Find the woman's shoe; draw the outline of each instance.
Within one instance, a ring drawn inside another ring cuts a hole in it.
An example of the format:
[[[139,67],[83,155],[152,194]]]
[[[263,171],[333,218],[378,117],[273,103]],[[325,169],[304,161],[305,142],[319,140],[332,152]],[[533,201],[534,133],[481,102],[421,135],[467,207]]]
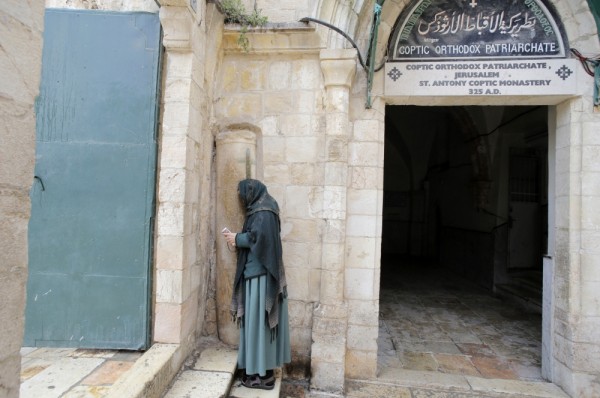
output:
[[[273,375],[269,376],[265,376],[265,378],[262,378],[258,375],[245,375],[242,379],[242,385],[248,388],[268,390],[272,390],[275,385],[275,379]]]

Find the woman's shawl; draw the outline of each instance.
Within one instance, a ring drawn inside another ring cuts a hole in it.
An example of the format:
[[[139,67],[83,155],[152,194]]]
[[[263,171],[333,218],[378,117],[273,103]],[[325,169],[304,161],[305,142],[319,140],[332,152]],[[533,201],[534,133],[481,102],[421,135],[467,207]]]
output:
[[[246,179],[239,183],[238,188],[240,199],[246,211],[246,216],[242,233],[249,233],[250,248],[238,248],[237,265],[236,274],[234,279],[233,294],[230,308],[234,319],[240,323],[243,319],[244,313],[245,285],[243,275],[244,267],[250,252],[267,269],[266,300],[266,310],[268,314],[269,327],[276,334],[279,316],[279,306],[282,297],[286,295],[286,281],[282,256],[282,248],[280,236],[280,229],[279,208],[277,202],[268,194],[266,186],[258,180]]]

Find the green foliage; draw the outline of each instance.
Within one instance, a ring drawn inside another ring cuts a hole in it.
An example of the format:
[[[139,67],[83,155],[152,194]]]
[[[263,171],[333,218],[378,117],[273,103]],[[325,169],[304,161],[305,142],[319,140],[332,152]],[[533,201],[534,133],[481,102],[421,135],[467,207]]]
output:
[[[254,9],[251,13],[247,13],[246,9],[240,0],[221,0],[221,8],[225,18],[225,23],[233,23],[241,25],[241,31],[237,43],[247,53],[249,49],[249,40],[246,35],[249,26],[255,27],[258,26],[263,26],[268,22],[268,18],[262,15],[260,10]]]

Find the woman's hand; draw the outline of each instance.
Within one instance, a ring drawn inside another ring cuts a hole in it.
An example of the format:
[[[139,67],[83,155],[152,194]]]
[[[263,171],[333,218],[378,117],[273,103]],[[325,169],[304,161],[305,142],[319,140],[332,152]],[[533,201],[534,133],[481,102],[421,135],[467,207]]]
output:
[[[234,247],[236,247],[235,240],[237,233],[229,232],[223,232],[223,236],[225,237],[226,241]]]

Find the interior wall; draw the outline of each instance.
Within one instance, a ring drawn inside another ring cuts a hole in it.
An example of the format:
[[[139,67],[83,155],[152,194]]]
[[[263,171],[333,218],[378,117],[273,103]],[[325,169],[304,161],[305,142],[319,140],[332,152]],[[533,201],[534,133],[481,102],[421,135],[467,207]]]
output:
[[[401,107],[389,106],[386,111],[386,130],[382,258],[407,258],[423,260],[449,268],[489,289],[493,287],[496,274],[505,276],[511,263],[509,244],[515,232],[510,209],[517,206],[509,201],[509,163],[515,148],[533,148],[540,157],[540,165],[546,162],[547,142],[546,112],[544,107]],[[481,166],[489,163],[490,177],[484,184],[478,183]],[[541,214],[547,214],[547,193],[536,204]],[[541,268],[542,249],[536,254]],[[472,120],[466,124],[461,115],[466,115]],[[481,145],[485,145],[487,149],[480,152]],[[546,184],[538,188],[548,190]],[[539,232],[539,226],[530,226]]]

